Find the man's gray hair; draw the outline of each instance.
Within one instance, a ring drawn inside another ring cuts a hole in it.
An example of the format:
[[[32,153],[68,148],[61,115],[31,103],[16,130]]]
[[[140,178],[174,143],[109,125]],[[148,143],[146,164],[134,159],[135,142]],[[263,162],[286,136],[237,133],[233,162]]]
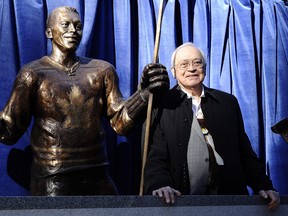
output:
[[[194,45],[195,44],[191,42],[187,42],[183,44],[176,48],[172,54],[171,59],[171,67],[175,67],[175,62],[176,56],[179,50],[183,48],[183,47],[190,46],[195,48],[201,52],[199,53],[201,53],[204,64],[205,67],[206,63],[206,59],[203,51],[199,48]]]

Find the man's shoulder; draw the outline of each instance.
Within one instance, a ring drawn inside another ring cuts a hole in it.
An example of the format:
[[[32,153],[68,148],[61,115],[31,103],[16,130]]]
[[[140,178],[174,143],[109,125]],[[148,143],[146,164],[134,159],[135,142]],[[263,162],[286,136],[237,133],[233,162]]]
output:
[[[220,97],[234,98],[235,96],[228,92],[222,90],[211,88],[206,87],[204,88],[205,90],[205,94],[209,94],[217,98],[219,97],[222,98]]]
[[[233,102],[234,103],[238,101],[236,97],[231,93],[227,92],[217,89],[205,87],[205,96],[213,98],[217,101],[224,104]]]

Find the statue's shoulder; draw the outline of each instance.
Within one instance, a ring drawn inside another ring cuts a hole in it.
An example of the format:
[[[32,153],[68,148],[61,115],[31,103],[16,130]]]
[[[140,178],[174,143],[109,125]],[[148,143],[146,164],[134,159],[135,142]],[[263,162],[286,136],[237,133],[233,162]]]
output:
[[[42,58],[32,61],[22,66],[20,71],[32,71],[36,73],[38,72],[36,71],[42,70],[48,67],[49,67],[49,62],[48,64],[47,56],[43,56]]]
[[[34,60],[25,64],[20,68],[22,69],[26,69],[33,68],[38,65],[41,64],[43,58],[39,58],[41,59]]]
[[[16,82],[21,83],[27,83],[27,85],[32,86],[33,83],[37,83],[37,82],[39,79],[39,73],[43,68],[48,67],[43,63],[45,59],[41,58],[30,62],[22,66],[19,71],[17,75]]]
[[[107,61],[99,59],[96,59],[84,57],[79,57],[80,59],[81,64],[85,66],[86,65],[88,67],[95,67],[99,68],[99,67],[103,69],[110,69],[115,70],[114,66],[110,63]]]

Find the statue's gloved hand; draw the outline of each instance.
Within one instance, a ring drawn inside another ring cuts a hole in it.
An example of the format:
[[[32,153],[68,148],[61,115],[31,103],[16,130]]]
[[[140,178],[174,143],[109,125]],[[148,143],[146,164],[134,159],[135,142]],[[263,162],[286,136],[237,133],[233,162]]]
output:
[[[165,92],[169,90],[170,86],[169,77],[167,72],[166,67],[161,64],[157,63],[150,63],[144,67],[141,80],[138,86],[138,91],[135,92],[125,103],[125,107],[127,108],[127,112],[130,118],[132,119],[136,119],[147,105],[149,94],[152,93],[156,96],[156,98],[163,94]]]
[[[148,98],[149,93],[152,93],[158,95],[162,94],[168,90],[169,90],[170,86],[169,77],[165,66],[159,63],[150,63],[145,66],[142,73],[142,77],[138,88],[140,92],[141,97],[145,100],[149,99]]]

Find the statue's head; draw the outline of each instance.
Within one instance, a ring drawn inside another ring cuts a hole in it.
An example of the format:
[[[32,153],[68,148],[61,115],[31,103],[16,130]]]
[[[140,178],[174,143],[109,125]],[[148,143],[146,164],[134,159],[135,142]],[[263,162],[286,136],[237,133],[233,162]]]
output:
[[[47,38],[51,39],[53,44],[57,46],[62,50],[71,50],[75,51],[77,49],[82,37],[82,23],[79,14],[75,8],[67,6],[62,6],[64,7],[59,7],[53,10],[48,16],[46,25],[46,29],[45,33]]]

